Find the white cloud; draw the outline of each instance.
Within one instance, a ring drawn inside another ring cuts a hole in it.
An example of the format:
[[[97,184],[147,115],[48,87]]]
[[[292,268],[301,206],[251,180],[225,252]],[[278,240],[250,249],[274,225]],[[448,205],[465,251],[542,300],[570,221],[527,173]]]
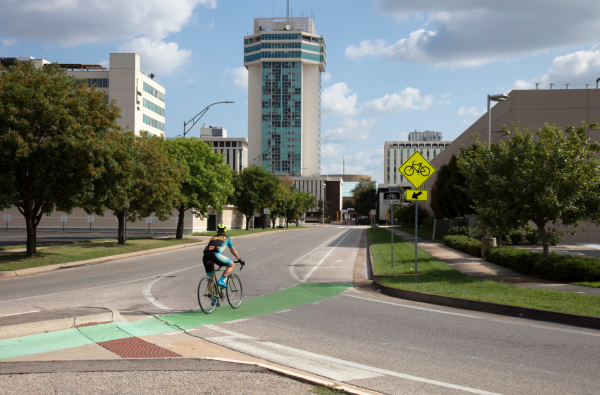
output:
[[[324,160],[330,159],[331,158],[336,157],[344,152],[345,152],[345,147],[343,144],[330,142],[331,143],[326,143],[322,145],[321,150],[321,155]]]
[[[402,141],[408,140],[408,133],[406,132],[400,132],[399,137],[400,137],[399,140]]]
[[[143,35],[154,41],[162,40],[171,33],[178,32],[189,22],[195,7],[201,4],[214,10],[217,0],[129,0],[125,1],[119,0],[86,1],[68,0],[7,0],[0,5],[0,32],[16,37],[58,42],[66,46],[73,46],[86,43],[108,42],[118,40],[129,40]]]
[[[13,46],[17,44],[17,41],[13,38],[8,38],[6,39],[2,39],[1,41],[3,46],[8,47]]]
[[[345,167],[340,157],[337,157],[335,162],[327,161],[323,164],[322,168],[323,174],[342,174],[342,170],[347,174],[370,175],[373,180],[377,181],[379,176],[381,176],[383,167],[383,148],[380,148],[374,151],[361,151],[353,155],[345,155]]]
[[[227,69],[221,73],[224,74],[229,74],[233,77],[233,81],[234,85],[247,89],[248,87],[248,70],[243,66],[233,69]]]
[[[192,54],[192,50],[179,49],[177,43],[173,42],[154,41],[145,37],[133,39],[119,47],[119,52],[136,52],[140,57],[141,68],[145,73],[168,74],[174,69],[179,67],[187,62]]]
[[[321,98],[323,115],[354,115],[358,112],[356,108],[358,97],[356,93],[351,93],[352,91],[345,83],[341,82],[333,85],[323,90]]]
[[[331,80],[332,74],[328,72],[326,72],[321,74],[321,78],[323,82],[329,82]]]
[[[551,82],[558,88],[564,88],[564,84],[571,84],[570,88],[584,88],[584,83],[593,84],[600,75],[600,45],[595,45],[589,50],[583,50],[557,57],[552,61],[552,67],[548,68],[545,74],[540,77],[536,77],[528,81],[520,79],[514,83],[514,89],[531,89],[535,88],[535,83],[539,83],[539,89],[548,89]]]
[[[110,62],[109,60],[104,60],[97,63],[99,64],[105,68],[109,68]]]
[[[366,56],[383,56],[391,60],[425,63],[455,67],[464,66],[474,66],[503,59],[559,48],[595,43],[600,33],[600,7],[592,0],[555,1],[539,0],[516,0],[492,1],[470,0],[453,1],[441,0],[377,0],[376,5],[383,15],[392,15],[400,23],[409,20],[419,20],[424,27],[391,44],[383,39],[368,39],[347,47],[345,53],[348,58],[358,58]]]
[[[207,23],[207,27],[210,31],[211,30],[215,27],[215,20],[216,19],[212,18],[211,22]]]
[[[365,140],[369,137],[370,129],[380,121],[376,118],[361,119],[347,118],[340,122],[336,128],[328,130],[324,132],[324,140],[336,142],[344,142],[356,140]]]
[[[407,110],[427,110],[433,103],[433,95],[420,96],[420,89],[417,89],[408,87],[399,93],[387,94],[380,98],[377,98],[364,104],[364,109],[374,112],[381,113],[394,113]]]
[[[457,111],[456,116],[463,118],[463,123],[465,124],[469,124],[471,123],[477,118],[484,114],[487,111],[483,110],[479,111],[476,107],[472,107],[468,108],[464,106]]]
[[[440,99],[437,104],[440,105],[450,104],[451,102],[450,98],[451,96],[450,92],[445,94],[441,94]]]

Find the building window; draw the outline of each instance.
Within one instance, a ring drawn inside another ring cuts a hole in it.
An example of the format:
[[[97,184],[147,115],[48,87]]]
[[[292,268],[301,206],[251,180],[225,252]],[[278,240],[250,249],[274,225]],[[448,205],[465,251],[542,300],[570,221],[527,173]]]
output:
[[[108,88],[109,86],[109,79],[105,78],[106,79],[89,79],[88,77],[87,81],[88,83],[88,87],[96,86],[100,88]]]
[[[213,147],[218,147],[219,145],[220,144],[216,141],[213,142]]]
[[[224,147],[224,142],[222,141],[220,141],[219,144],[220,147]],[[222,153],[222,150],[221,151]]]
[[[165,115],[165,110],[159,106],[155,104],[144,98],[143,101],[143,106],[148,109],[164,117]]]
[[[143,122],[146,124],[151,126],[164,132],[164,124],[146,115],[143,115]]]
[[[234,141],[232,142],[231,143],[232,148],[233,147],[237,147],[237,143],[238,142]]]
[[[226,152],[226,159],[227,165],[230,165],[229,152],[231,150],[227,149]]]
[[[143,84],[143,90],[153,96],[164,102],[164,94],[146,83],[145,81]]]
[[[239,171],[242,171],[242,162],[243,164],[242,157],[243,152],[240,148],[239,153]]]

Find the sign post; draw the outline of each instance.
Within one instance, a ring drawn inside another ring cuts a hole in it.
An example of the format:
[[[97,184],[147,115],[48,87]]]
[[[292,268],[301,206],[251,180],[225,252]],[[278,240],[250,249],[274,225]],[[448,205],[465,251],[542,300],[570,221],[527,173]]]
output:
[[[150,227],[153,219],[151,216],[146,218],[146,223],[148,223],[148,233],[150,233]]]
[[[92,230],[92,224],[94,221],[94,216],[88,216],[88,221],[90,225],[90,233]]]
[[[415,283],[417,282],[418,264],[417,256],[418,244],[418,201],[426,201],[428,196],[428,191],[426,190],[419,189],[436,171],[435,167],[429,163],[425,157],[421,153],[417,151],[401,166],[397,169],[401,174],[405,176],[408,181],[412,184],[417,191],[413,190],[407,190],[405,197],[407,201],[415,201],[415,237],[414,241],[415,247]]]
[[[383,203],[391,205],[391,215],[387,212],[386,218],[391,216],[390,221],[391,226],[390,230],[391,236],[391,265],[393,268],[393,214],[394,204],[400,204],[401,202],[400,197],[400,193],[396,192],[383,192]]]
[[[4,219],[6,223],[6,230],[8,230],[8,221],[9,223],[11,219],[11,215],[9,214],[5,214],[4,217]]]
[[[66,215],[61,215],[61,220],[63,227],[63,232],[65,229],[65,224],[67,221],[68,216]]]

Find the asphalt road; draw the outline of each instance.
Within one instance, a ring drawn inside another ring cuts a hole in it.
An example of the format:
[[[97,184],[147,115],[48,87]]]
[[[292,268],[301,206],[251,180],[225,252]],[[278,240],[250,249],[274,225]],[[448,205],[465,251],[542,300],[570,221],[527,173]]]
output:
[[[346,291],[322,301],[280,311],[216,325],[208,325],[193,333],[207,340],[254,356],[375,391],[393,394],[460,394],[464,393],[541,394],[596,394],[600,385],[600,331],[408,302],[397,299],[367,295],[350,287]],[[0,282],[0,315],[43,309],[82,306],[111,306],[119,309],[160,314],[197,308],[195,292],[198,281],[204,273],[200,260],[202,248],[197,247],[91,266],[63,270],[50,273]],[[245,299],[274,294],[304,282],[352,282],[355,259],[365,251],[358,249],[362,229],[326,227],[234,239],[234,244],[248,264],[241,273],[236,270],[243,280]]]

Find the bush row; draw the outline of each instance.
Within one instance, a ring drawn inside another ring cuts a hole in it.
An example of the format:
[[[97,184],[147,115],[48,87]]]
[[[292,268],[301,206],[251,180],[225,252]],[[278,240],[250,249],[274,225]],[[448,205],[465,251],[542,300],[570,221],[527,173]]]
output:
[[[542,252],[532,252],[510,247],[500,247],[496,248],[491,248],[486,251],[485,258],[489,261],[525,274],[536,274],[546,279],[558,281],[569,282],[600,281],[600,259],[589,257],[576,257],[551,253],[548,258],[543,258]]]
[[[450,247],[477,257],[481,257],[481,241],[466,236],[456,235],[447,235],[443,237],[444,244]]]

